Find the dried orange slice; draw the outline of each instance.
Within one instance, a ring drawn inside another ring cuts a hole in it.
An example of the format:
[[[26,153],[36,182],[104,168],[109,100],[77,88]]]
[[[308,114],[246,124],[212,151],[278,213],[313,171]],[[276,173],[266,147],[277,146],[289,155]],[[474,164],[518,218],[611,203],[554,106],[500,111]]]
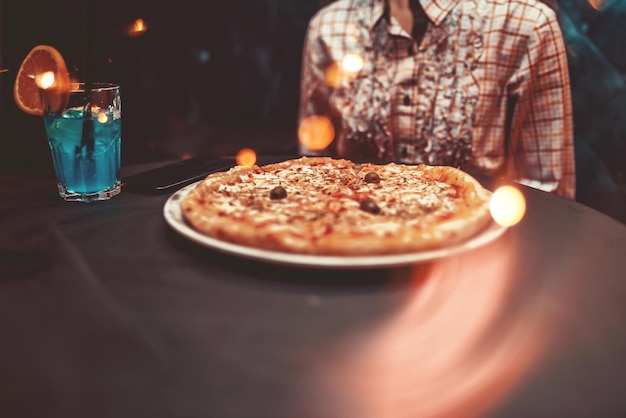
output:
[[[22,62],[16,76],[14,87],[14,99],[18,107],[23,111],[31,115],[40,116],[44,115],[44,109],[47,105],[49,111],[60,111],[67,103],[69,98],[70,78],[65,62],[61,54],[54,47],[46,45],[38,45],[33,48]],[[40,85],[43,77],[48,81],[46,85]],[[42,92],[45,92],[45,104],[42,96]]]

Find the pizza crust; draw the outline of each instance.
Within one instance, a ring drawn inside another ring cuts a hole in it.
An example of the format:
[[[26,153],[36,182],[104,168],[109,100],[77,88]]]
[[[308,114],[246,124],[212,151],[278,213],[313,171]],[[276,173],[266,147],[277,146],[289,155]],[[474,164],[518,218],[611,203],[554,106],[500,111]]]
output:
[[[181,203],[183,217],[197,231],[217,239],[246,246],[289,253],[327,255],[377,255],[400,254],[440,248],[458,243],[469,238],[487,226],[491,219],[488,206],[491,193],[467,173],[453,167],[420,165],[412,166],[392,163],[384,165],[361,164],[358,170],[354,162],[326,157],[303,157],[264,166],[236,167],[227,172],[211,174],[191,190]],[[285,197],[272,198],[272,189],[283,188]],[[379,182],[366,181],[365,176],[372,172],[377,174]]]

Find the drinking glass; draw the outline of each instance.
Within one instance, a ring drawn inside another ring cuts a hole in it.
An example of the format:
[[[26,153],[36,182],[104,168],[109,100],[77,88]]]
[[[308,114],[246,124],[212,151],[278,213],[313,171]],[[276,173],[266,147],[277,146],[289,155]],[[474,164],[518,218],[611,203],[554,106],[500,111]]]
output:
[[[108,83],[73,83],[70,91],[67,107],[54,112],[44,112],[44,123],[51,152],[60,196],[65,200],[87,202],[109,199],[121,192],[120,166],[121,162],[121,98],[119,85]],[[45,103],[45,93],[43,97]]]

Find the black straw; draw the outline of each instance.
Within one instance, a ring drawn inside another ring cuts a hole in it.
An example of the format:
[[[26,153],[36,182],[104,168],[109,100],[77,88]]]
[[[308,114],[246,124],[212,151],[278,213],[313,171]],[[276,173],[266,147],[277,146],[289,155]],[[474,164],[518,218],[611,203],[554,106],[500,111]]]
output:
[[[91,152],[94,150],[93,123],[91,109],[92,87],[92,70],[93,54],[94,32],[94,7],[93,0],[86,0],[85,32],[84,41],[85,39],[84,74],[85,95],[87,103],[84,109],[84,115],[83,130],[81,140],[81,147],[86,147],[86,152]]]
[[[84,60],[85,76],[84,83],[86,104],[83,108],[83,123],[80,148],[77,145],[77,154],[85,157],[75,159],[77,165],[82,161],[82,170],[85,181],[96,178],[96,169],[94,157],[95,142],[94,135],[94,126],[91,107],[92,95],[92,69],[94,33],[94,15],[93,0],[86,0],[85,33],[84,37],[85,43],[85,56]]]

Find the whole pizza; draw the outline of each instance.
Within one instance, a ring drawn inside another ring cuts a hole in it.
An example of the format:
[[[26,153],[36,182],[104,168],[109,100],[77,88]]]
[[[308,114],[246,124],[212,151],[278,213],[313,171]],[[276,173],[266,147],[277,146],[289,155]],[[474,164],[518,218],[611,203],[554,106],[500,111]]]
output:
[[[318,255],[377,255],[400,254],[440,248],[464,241],[486,227],[490,223],[489,202],[491,193],[469,174],[453,167],[441,166],[389,164],[377,165],[368,163],[357,165],[349,160],[326,157],[303,157],[263,166],[237,166],[226,172],[212,173],[192,188],[181,202],[183,216],[193,229],[216,239],[251,247],[290,253]]]

